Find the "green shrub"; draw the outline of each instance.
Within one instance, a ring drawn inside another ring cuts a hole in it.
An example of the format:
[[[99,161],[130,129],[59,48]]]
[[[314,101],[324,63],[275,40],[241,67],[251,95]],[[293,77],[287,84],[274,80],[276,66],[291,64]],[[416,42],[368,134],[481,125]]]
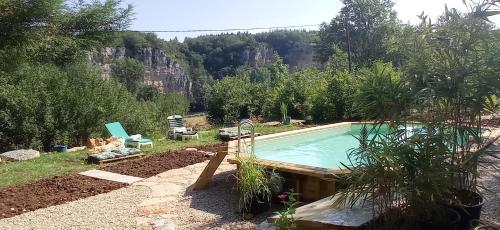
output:
[[[262,103],[265,99],[267,94],[267,89],[260,83],[251,82],[249,77],[226,77],[226,78],[216,81],[213,86],[207,101],[208,101],[208,113],[210,117],[214,122],[219,123],[223,122],[225,120],[234,120],[240,118],[247,117],[250,115],[257,115],[261,114],[262,108]]]
[[[328,76],[328,82],[326,87],[321,88],[322,92],[317,94],[313,99],[312,117],[316,121],[324,122],[352,118],[353,114],[353,97],[356,83],[353,75],[346,72],[335,72],[330,70],[325,73],[332,76]]]
[[[363,69],[359,71],[360,83],[358,88],[354,97],[354,106],[356,111],[365,119],[372,119],[393,120],[403,115],[408,107],[412,99],[409,87],[402,81],[401,81],[399,72],[394,69],[390,63],[375,62],[371,68]]]
[[[123,86],[115,81],[103,80],[99,71],[87,64],[74,64],[64,68],[60,68],[52,65],[22,66],[15,72],[2,74],[2,87],[0,91],[0,151],[4,151],[17,148],[49,149],[51,145],[61,142],[72,145],[83,145],[89,137],[108,135],[103,124],[113,121],[120,121],[129,133],[146,133],[157,130],[165,119],[166,114],[185,114],[189,106],[186,97],[176,94],[171,94],[159,97],[154,101],[140,101]]]
[[[312,104],[312,100],[321,90],[327,81],[321,71],[315,68],[307,68],[282,77],[280,77],[272,89],[269,95],[269,98],[265,106],[264,113],[267,118],[272,119],[281,119],[281,106],[283,103],[287,105],[287,109],[288,115],[295,119],[301,119],[311,114]]]
[[[143,83],[144,77],[145,68],[143,64],[135,59],[131,58],[125,58],[115,62],[111,67],[112,73],[111,72],[112,77],[125,86],[131,93],[136,94],[140,88],[141,84]]]

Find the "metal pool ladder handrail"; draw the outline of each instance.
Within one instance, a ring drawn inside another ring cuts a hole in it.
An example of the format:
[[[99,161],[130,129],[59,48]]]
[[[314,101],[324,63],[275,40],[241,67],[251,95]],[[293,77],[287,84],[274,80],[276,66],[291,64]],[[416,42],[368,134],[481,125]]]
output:
[[[255,126],[253,122],[249,119],[244,119],[240,121],[238,125],[238,138],[237,147],[236,156],[239,156],[239,154],[241,151],[241,127],[244,125],[249,125],[251,129],[250,138],[251,136],[251,150],[250,154],[254,154],[254,146],[255,140],[254,142],[255,130]]]

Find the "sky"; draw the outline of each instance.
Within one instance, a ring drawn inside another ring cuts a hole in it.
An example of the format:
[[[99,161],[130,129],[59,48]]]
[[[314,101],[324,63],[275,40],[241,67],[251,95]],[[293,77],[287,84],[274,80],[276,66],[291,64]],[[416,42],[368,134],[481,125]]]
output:
[[[331,21],[338,13],[342,6],[341,0],[220,0],[124,0],[123,3],[133,5],[135,14],[130,29],[143,31],[160,30],[220,29],[237,28],[274,27],[304,25],[313,25]],[[466,9],[461,0],[392,0],[396,3],[394,7],[401,21],[415,24],[419,22],[417,15],[423,11],[433,19],[443,12],[445,3],[450,8],[454,7],[462,11]],[[209,33],[208,32],[188,33],[157,33],[159,37],[169,40],[176,37],[181,41],[186,37],[193,37]],[[500,27],[500,16],[496,16],[493,20]],[[317,26],[303,27],[308,30],[318,30]],[[250,32],[260,32],[269,30],[256,30]]]

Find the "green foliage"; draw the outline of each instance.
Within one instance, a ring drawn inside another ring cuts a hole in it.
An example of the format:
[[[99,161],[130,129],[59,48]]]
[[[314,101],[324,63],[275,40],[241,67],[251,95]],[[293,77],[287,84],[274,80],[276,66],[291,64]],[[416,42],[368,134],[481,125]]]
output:
[[[242,66],[238,67],[235,71],[236,76],[246,76],[250,77],[253,81],[260,82],[272,86],[276,84],[279,80],[288,74],[288,65],[284,64],[282,58],[276,54],[272,57],[274,58],[262,66],[254,68],[247,66]]]
[[[125,86],[132,94],[136,94],[140,87],[140,86],[144,80],[144,75],[145,69],[144,65],[135,59],[129,58],[126,58],[119,60],[111,66],[111,73],[112,77]]]
[[[289,31],[284,30],[258,34],[255,35],[247,33],[226,34],[201,36],[196,38],[189,38],[184,41],[191,53],[196,53],[203,56],[204,69],[216,79],[220,79],[229,75],[235,75],[239,76],[243,75],[250,76],[237,69],[245,64],[245,60],[249,61],[247,57],[248,53],[256,52],[271,48],[275,50],[280,56],[285,58],[284,63],[287,64],[291,61],[287,59],[291,53],[299,51],[305,47],[308,47],[318,39],[314,32],[298,31]],[[260,74],[251,74],[252,80],[255,76],[259,77]],[[268,79],[269,75],[263,78]],[[266,71],[264,67],[261,71]]]
[[[117,0],[95,1],[89,3],[82,1],[67,3],[61,0],[39,1],[29,1],[13,0],[13,1],[0,1],[0,42],[0,64],[0,69],[14,69],[20,62],[29,61],[47,63],[52,63],[60,65],[87,57],[87,52],[103,44],[113,36],[112,31],[121,30],[129,24],[132,9],[130,5],[125,8],[120,7],[121,1]]]
[[[242,156],[236,156],[239,163],[238,186],[240,197],[239,202],[240,208],[243,212],[250,213],[250,210],[252,202],[265,202],[269,203],[270,201],[271,190],[270,189],[270,182],[268,178],[264,167],[258,164],[255,156],[252,154],[246,157]]]
[[[387,41],[393,38],[397,30],[397,19],[395,11],[392,8],[394,4],[389,0],[343,0],[344,6],[336,17],[328,24],[322,24],[319,34],[320,40],[317,51],[317,57],[319,61],[326,62],[335,52],[337,45],[345,52],[349,50],[347,41],[350,41],[350,47],[353,63],[359,66],[366,66],[377,59],[388,60],[387,51]],[[348,29],[349,39],[347,37],[346,24]]]
[[[345,72],[337,72],[330,69],[322,70],[314,68],[307,68],[292,73],[288,76],[281,77],[277,83],[271,88],[269,96],[263,110],[265,116],[271,119],[278,119],[282,109],[280,105],[285,104],[287,108],[288,115],[294,118],[300,118],[304,119],[310,117],[314,120],[323,122],[349,118],[352,116],[352,97],[355,85],[353,76]]]
[[[167,117],[173,115],[187,115],[189,108],[189,100],[184,96],[180,94],[176,93],[166,93],[168,94],[161,95],[154,101],[158,111],[156,113],[157,117],[156,119],[157,123],[163,127],[161,130],[166,130],[168,125],[167,121]]]
[[[457,191],[479,191],[477,183],[479,160],[483,152],[476,148],[485,145],[482,135],[483,129],[480,118],[485,105],[491,107],[493,101],[490,96],[498,92],[499,70],[491,60],[497,60],[499,40],[490,23],[483,16],[499,13],[490,9],[498,5],[498,1],[486,1],[476,5],[471,3],[469,13],[461,13],[454,9],[445,8],[445,12],[434,25],[422,15],[423,23],[417,27],[405,31],[409,36],[407,46],[401,46],[404,56],[409,58],[403,62],[403,78],[387,64],[375,63],[371,69],[365,69],[360,72],[362,78],[355,99],[356,107],[365,118],[376,118],[381,120],[368,136],[366,132],[359,138],[361,147],[349,153],[350,163],[343,166],[347,169],[346,180],[347,188],[339,193],[339,204],[345,203],[352,204],[370,199],[377,213],[383,214],[389,209],[400,206],[400,210],[382,216],[385,225],[399,230],[400,225],[390,225],[391,221],[409,220],[413,224],[417,221],[438,221],[444,217],[448,202],[462,204],[474,201],[462,200],[456,195]],[[388,134],[381,131],[383,126],[389,126]],[[389,120],[388,124],[384,124],[383,120]],[[411,111],[411,117],[406,116]]]
[[[345,71],[341,72],[331,71],[333,70],[327,70],[325,74],[328,75],[328,84],[322,89],[322,93],[318,94],[313,100],[312,118],[317,121],[325,122],[351,118],[354,116],[353,105],[353,97],[357,84],[353,75]]]
[[[296,197],[300,194],[298,193],[294,193],[292,188],[292,190],[291,191],[286,193],[286,197],[283,196],[283,198],[281,202],[285,205],[285,209],[277,212],[279,216],[272,224],[274,226],[279,230],[292,230],[297,228],[294,217],[292,216],[295,214],[297,206],[301,203],[299,202],[298,202]]]
[[[354,97],[354,102],[355,110],[365,119],[395,120],[406,114],[412,99],[408,86],[400,79],[400,73],[393,69],[390,63],[375,62],[371,68],[367,69],[367,68],[360,70],[358,74],[360,75],[359,86]]]
[[[266,88],[261,83],[252,83],[248,77],[226,77],[226,78],[216,81],[212,87],[208,101],[208,112],[211,119],[219,124],[225,120],[232,120],[249,117],[251,114],[256,115],[261,114],[262,106],[262,102],[266,96]]]
[[[150,101],[154,100],[160,96],[160,93],[159,88],[153,85],[142,85],[139,90],[137,94],[137,98],[146,101]]]
[[[409,135],[404,131],[400,131],[396,128],[400,127],[404,129],[413,126],[402,121],[387,128],[383,128],[388,124],[377,124],[371,128],[364,126],[370,134],[367,143],[360,139],[360,147],[351,151],[348,156],[350,162],[343,165],[348,171],[344,179],[347,187],[339,192],[335,205],[349,205],[360,204],[366,201],[373,202],[376,213],[382,215],[389,209],[395,207],[400,207],[402,211],[397,215],[391,212],[388,216],[384,216],[385,220],[394,220],[400,218],[403,214],[409,221],[432,219],[433,212],[442,213],[443,205],[447,200],[451,185],[451,176],[455,167],[448,160],[450,153],[446,140],[450,137],[442,130],[446,130],[446,126],[434,125],[429,123],[423,124],[426,131],[415,135]]]
[[[62,68],[56,67],[52,65],[24,66],[15,72],[3,76],[4,86],[0,92],[0,112],[2,121],[0,135],[0,151],[8,150],[16,148],[27,148],[46,149],[59,140],[66,139],[70,145],[84,144],[89,137],[104,135],[104,124],[111,121],[120,121],[130,133],[145,133],[157,129],[158,125],[165,120],[163,116],[158,116],[158,111],[177,113],[186,113],[188,106],[184,97],[179,95],[169,95],[160,97],[154,102],[147,102],[139,101],[123,87],[113,81],[103,80],[99,72],[86,64],[77,64]]]

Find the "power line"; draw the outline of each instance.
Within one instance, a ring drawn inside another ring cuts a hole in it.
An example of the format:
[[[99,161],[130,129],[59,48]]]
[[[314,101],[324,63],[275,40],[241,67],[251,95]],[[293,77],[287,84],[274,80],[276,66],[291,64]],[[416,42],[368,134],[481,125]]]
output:
[[[264,27],[243,28],[239,28],[217,29],[201,29],[179,30],[128,30],[125,32],[135,32],[154,33],[182,33],[203,32],[219,32],[240,31],[245,31],[260,30],[279,29],[298,28],[302,28],[315,26],[319,26],[321,24],[310,24],[308,25],[298,25],[286,26]]]

